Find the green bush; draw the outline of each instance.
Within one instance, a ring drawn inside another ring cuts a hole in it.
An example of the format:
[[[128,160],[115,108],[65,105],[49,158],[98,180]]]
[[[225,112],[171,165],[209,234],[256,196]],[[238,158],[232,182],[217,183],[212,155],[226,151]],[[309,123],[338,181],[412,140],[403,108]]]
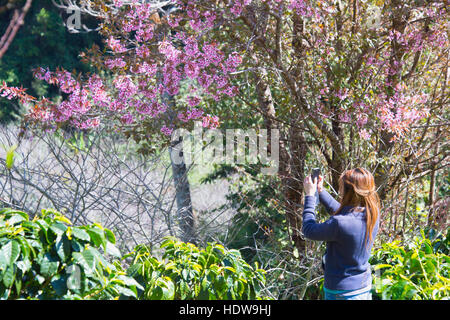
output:
[[[115,246],[115,236],[111,231],[95,223],[89,226],[76,227],[71,225],[70,221],[60,213],[52,210],[45,210],[31,220],[26,213],[10,209],[2,209],[0,213],[0,299],[115,299],[121,297],[137,297],[137,290],[141,287],[133,278],[126,276],[119,263],[111,263],[107,261],[101,252],[114,257],[120,257],[120,252]]]
[[[0,212],[0,299],[191,299],[259,299],[265,282],[264,270],[248,265],[237,250],[228,250],[218,244],[208,244],[205,249],[200,249],[193,244],[180,242],[171,237],[166,238],[160,247],[164,252],[161,261],[152,256],[148,246],[139,245],[130,253],[122,257],[115,244],[115,236],[111,231],[96,223],[88,226],[72,226],[71,222],[60,213],[53,210],[46,210],[32,219],[25,212],[3,208]],[[127,271],[123,269],[119,259],[132,258],[132,263]],[[111,257],[112,262],[108,261],[107,257]]]
[[[244,261],[238,250],[228,250],[221,245],[209,243],[205,249],[201,249],[190,243],[181,242],[171,237],[167,237],[160,247],[164,250],[161,261],[151,255],[150,249],[144,245],[137,246],[133,252],[127,256],[132,258],[132,264],[128,269],[127,274],[131,276],[146,289],[140,294],[139,299],[190,299],[206,300],[223,299],[229,300],[242,299],[256,299],[261,298],[261,291],[265,282],[264,270],[258,268],[256,264],[254,269]]]
[[[450,277],[449,273],[450,261],[450,257],[446,254],[444,249],[449,247],[450,232],[446,237],[441,236],[436,238],[432,241],[426,237],[422,230],[420,236],[414,238],[411,244],[407,247],[399,245],[399,241],[395,241],[391,243],[384,243],[381,248],[375,250],[370,263],[374,265],[375,275],[374,280],[375,292],[378,297],[384,300],[433,300],[448,299],[450,296]]]

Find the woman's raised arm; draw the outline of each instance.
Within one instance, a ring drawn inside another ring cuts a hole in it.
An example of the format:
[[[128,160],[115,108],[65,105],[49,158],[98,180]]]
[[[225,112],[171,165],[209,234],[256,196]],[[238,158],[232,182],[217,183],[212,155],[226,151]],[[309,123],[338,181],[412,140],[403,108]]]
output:
[[[323,177],[319,175],[318,186],[319,198],[320,202],[324,205],[328,213],[330,214],[337,211],[340,206],[340,203],[333,198],[323,187]]]

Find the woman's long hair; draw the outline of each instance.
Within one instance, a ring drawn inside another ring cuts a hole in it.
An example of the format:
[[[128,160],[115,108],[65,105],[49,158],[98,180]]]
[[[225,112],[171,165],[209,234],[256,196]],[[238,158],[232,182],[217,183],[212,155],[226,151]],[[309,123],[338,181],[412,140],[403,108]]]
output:
[[[380,200],[375,187],[374,177],[369,171],[363,168],[357,168],[343,172],[339,179],[339,193],[341,196],[341,203],[339,209],[334,214],[339,214],[344,206],[362,207],[366,207],[366,231],[365,240],[366,246],[368,238],[372,242],[372,232],[377,221],[380,210]]]

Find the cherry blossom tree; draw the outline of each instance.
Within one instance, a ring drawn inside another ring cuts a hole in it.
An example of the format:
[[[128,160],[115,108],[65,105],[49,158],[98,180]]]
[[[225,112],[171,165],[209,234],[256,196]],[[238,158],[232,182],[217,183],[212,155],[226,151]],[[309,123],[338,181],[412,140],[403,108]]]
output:
[[[37,126],[52,130],[67,124],[89,130],[111,122],[114,129],[138,141],[148,141],[160,136],[169,138],[174,129],[191,126],[194,120],[201,120],[205,127],[214,128],[220,125],[217,114],[213,114],[214,104],[224,99],[249,106],[252,112],[262,115],[266,128],[277,128],[281,131],[279,173],[285,196],[283,207],[293,243],[301,253],[305,246],[300,233],[302,196],[306,159],[309,153],[317,156],[317,162],[330,170],[330,186],[337,190],[339,174],[349,166],[365,165],[374,172],[382,199],[400,193],[413,180],[446,166],[449,153],[439,147],[448,136],[444,129],[448,124],[448,35],[447,8],[444,1],[322,0],[224,0],[116,1],[84,1],[102,22],[99,29],[107,45],[106,52],[94,47],[83,55],[83,59],[98,70],[94,75],[74,74],[62,69],[52,71],[43,67],[35,71],[36,77],[60,87],[67,97],[60,103],[30,97],[20,88],[12,88],[4,84],[0,91],[7,98],[17,97],[32,106],[24,121],[28,127]],[[187,86],[188,96],[179,98],[182,86]],[[167,97],[179,97],[170,103]],[[163,14],[169,4],[170,14]],[[219,112],[226,117],[226,109]]]

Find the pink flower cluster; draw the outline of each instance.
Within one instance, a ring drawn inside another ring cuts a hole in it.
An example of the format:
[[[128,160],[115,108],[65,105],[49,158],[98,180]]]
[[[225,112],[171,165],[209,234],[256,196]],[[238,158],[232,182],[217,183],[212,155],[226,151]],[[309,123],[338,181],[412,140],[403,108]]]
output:
[[[126,66],[126,62],[120,57],[113,59],[107,59],[105,62],[105,64],[109,69],[120,68],[120,69],[125,67]]]
[[[202,117],[204,111],[200,109],[195,108],[191,108],[193,109],[187,110],[184,112],[179,112],[178,115],[179,120],[180,120],[183,122],[187,122],[191,120],[195,120],[200,118],[201,117]]]
[[[217,116],[213,116],[208,114],[209,115],[203,116],[202,126],[205,128],[214,129],[218,127],[219,127],[219,119]]]
[[[242,12],[245,6],[249,5],[252,1],[253,0],[233,0],[235,1],[231,1],[231,6],[230,10],[236,17],[240,15]]]
[[[173,128],[170,128],[165,125],[163,125],[160,130],[163,134],[167,136],[171,136],[171,135],[173,132]]]
[[[122,53],[126,51],[127,50],[126,47],[121,44],[120,40],[116,39],[112,36],[110,36],[110,37],[107,41],[107,45],[116,53]]]
[[[423,94],[409,95],[398,90],[392,97],[386,98],[384,94],[380,94],[380,101],[377,106],[377,115],[381,122],[381,130],[387,130],[395,134],[393,140],[394,140],[400,137],[409,130],[410,125],[416,121],[429,116],[429,109],[425,106],[428,100],[428,94]]]
[[[161,104],[155,101],[150,103],[143,102],[142,100],[133,100],[132,104],[136,110],[136,111],[142,115],[150,116],[151,118],[155,118],[159,115],[167,111],[167,106],[163,104]]]
[[[303,0],[290,0],[290,3],[288,4],[288,8],[292,10],[295,10],[298,15],[305,16],[311,16],[313,15],[313,11],[312,7],[308,5],[307,1]]]
[[[14,87],[8,87],[5,81],[2,85],[0,88],[0,96],[3,97],[8,98],[6,99],[11,100],[17,98],[23,103],[29,103],[35,100],[35,98],[25,93],[26,89]]]

